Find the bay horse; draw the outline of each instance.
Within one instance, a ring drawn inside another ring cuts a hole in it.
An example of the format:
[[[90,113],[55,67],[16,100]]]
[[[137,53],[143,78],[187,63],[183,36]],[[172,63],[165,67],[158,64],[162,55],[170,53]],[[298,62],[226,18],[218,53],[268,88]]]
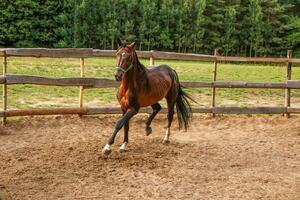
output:
[[[120,152],[125,152],[128,143],[129,121],[134,115],[136,115],[141,107],[152,106],[153,111],[146,122],[146,135],[150,135],[152,132],[151,123],[154,118],[161,109],[162,107],[158,102],[164,98],[166,98],[168,110],[168,122],[165,136],[163,140],[164,143],[169,143],[170,129],[173,119],[175,103],[176,104],[177,116],[180,130],[183,126],[185,130],[187,130],[191,117],[191,106],[189,100],[195,101],[183,90],[182,84],[181,86],[178,76],[175,70],[166,65],[161,65],[153,66],[148,69],[142,64],[140,63],[135,50],[136,41],[135,41],[128,45],[122,43],[120,39],[117,40],[119,46],[116,52],[116,69],[114,73],[115,79],[121,83],[120,87],[117,93],[117,98],[121,106],[123,117],[117,122],[113,133],[104,147],[102,153],[104,158],[107,158],[111,151],[111,146],[114,142],[117,134],[122,127],[124,127],[124,140],[120,148]]]

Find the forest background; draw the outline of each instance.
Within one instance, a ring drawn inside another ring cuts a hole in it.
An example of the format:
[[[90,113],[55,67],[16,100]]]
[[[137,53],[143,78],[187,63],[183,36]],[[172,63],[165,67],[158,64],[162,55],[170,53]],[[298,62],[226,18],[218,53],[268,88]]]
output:
[[[214,48],[221,47],[223,55],[247,56],[251,57],[262,56],[285,57],[287,48],[294,50],[296,57],[300,55],[300,0],[174,0],[59,0],[55,1],[49,0],[0,0],[0,47],[54,47],[58,48],[65,47],[85,47],[103,49],[116,49],[115,39],[119,37],[128,41],[136,38],[139,42],[137,50],[155,50],[212,54]]]

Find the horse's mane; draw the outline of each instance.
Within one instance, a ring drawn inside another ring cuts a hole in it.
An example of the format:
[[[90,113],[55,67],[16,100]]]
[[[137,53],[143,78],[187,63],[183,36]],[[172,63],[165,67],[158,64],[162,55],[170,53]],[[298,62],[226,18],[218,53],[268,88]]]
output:
[[[144,77],[141,79],[145,81],[145,84],[143,84],[145,88],[145,89],[149,89],[149,83],[147,73],[148,69],[139,61],[137,54],[135,50],[131,50],[133,51],[132,54],[133,62],[137,64],[136,65],[138,69],[141,74],[140,75]]]
[[[147,70],[147,69],[139,60],[137,54],[135,50],[131,50],[133,51],[133,59],[136,61],[138,69],[140,72],[146,72]]]

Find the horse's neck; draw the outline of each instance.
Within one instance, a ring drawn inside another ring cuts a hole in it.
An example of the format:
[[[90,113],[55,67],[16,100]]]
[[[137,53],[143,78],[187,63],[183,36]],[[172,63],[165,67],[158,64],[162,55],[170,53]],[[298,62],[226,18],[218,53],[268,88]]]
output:
[[[137,61],[134,65],[132,70],[128,71],[125,75],[124,79],[122,81],[122,87],[126,90],[131,89],[129,90],[136,91],[137,91],[140,86],[141,88],[141,82],[147,80],[147,74],[141,70],[138,69],[142,67],[138,65],[142,65]]]
[[[134,87],[134,73],[133,75],[132,71],[130,71],[126,73],[124,78],[122,80],[122,88],[125,90],[129,89],[133,89]]]

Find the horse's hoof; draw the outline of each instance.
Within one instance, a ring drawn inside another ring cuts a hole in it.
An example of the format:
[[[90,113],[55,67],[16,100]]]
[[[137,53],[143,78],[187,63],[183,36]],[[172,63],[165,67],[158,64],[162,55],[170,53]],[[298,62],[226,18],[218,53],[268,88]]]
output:
[[[120,153],[124,153],[128,150],[120,148],[119,151]]]
[[[103,148],[102,152],[103,158],[108,158],[108,157],[111,152],[110,146],[108,144]]]
[[[146,128],[146,136],[149,136],[152,132],[152,128],[149,126],[147,127]]]
[[[163,142],[163,144],[167,144],[165,145],[170,144],[170,140],[168,140],[164,139]]]
[[[123,143],[120,148],[119,151],[121,153],[125,153],[126,151],[126,144],[128,143]]]
[[[108,157],[111,152],[111,150],[103,150],[102,152],[103,158],[106,158],[104,159],[108,158]]]

